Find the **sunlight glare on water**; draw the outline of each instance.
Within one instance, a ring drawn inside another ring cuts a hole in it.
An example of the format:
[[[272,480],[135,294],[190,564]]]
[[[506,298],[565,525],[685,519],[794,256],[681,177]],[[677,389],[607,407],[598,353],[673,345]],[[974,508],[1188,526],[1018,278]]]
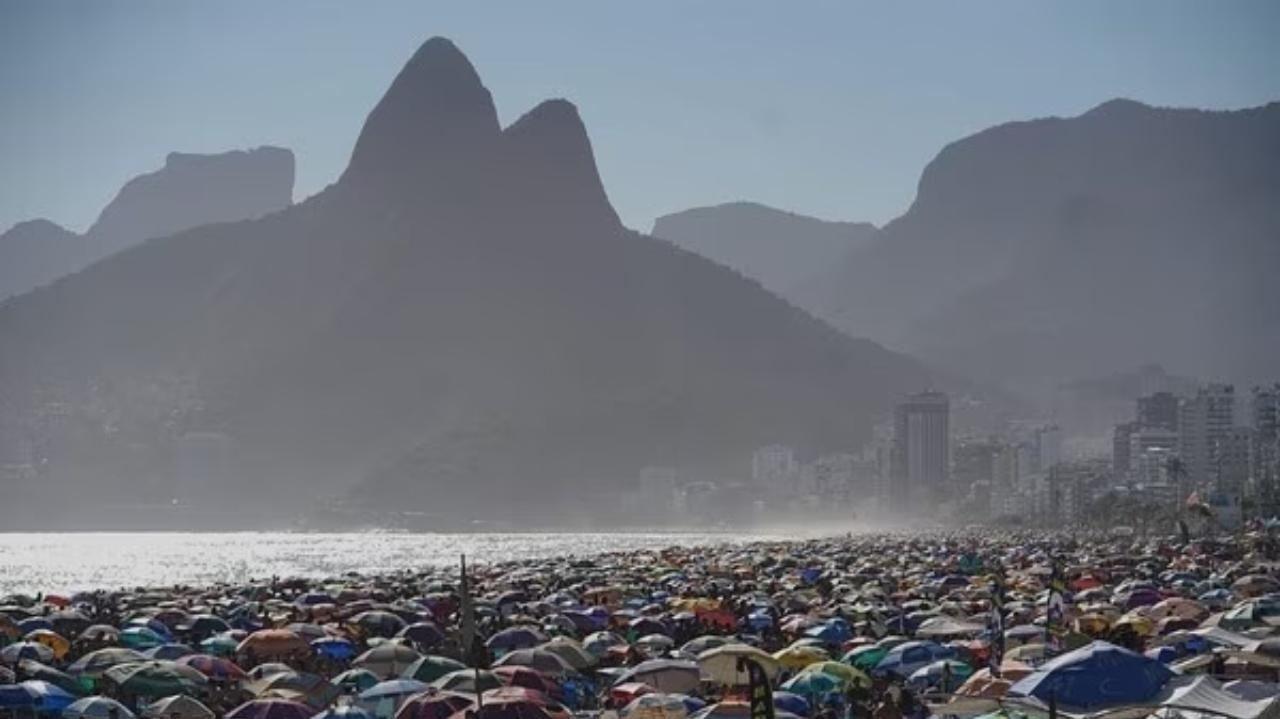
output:
[[[237,532],[233,533],[0,533],[0,596],[14,592],[35,593],[181,584],[204,585],[220,582],[242,582],[255,578],[299,576],[326,577],[348,572],[381,573],[453,564],[463,552],[474,562],[482,563],[651,548],[732,543],[747,541],[742,535],[688,533],[614,534],[478,534]]]

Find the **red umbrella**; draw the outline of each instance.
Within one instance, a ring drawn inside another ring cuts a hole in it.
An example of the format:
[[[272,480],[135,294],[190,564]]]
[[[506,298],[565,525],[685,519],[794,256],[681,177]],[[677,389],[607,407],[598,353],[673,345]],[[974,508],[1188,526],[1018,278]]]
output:
[[[415,695],[404,702],[395,715],[395,719],[446,719],[472,705],[475,700],[471,695],[452,691],[429,691]]]
[[[179,658],[176,662],[195,669],[211,679],[219,681],[240,681],[248,678],[248,674],[236,664],[230,660],[203,654],[195,654]]]
[[[491,671],[504,683],[511,687],[520,687],[540,692],[551,696],[559,688],[557,684],[535,670],[528,667],[511,665],[495,667]]]

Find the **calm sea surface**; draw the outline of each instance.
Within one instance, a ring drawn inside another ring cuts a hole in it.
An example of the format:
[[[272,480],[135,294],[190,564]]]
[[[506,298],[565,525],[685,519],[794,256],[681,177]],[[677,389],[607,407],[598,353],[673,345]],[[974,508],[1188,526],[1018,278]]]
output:
[[[87,589],[245,581],[254,578],[297,576],[326,577],[354,570],[365,573],[387,572],[456,563],[460,553],[479,563],[569,555],[589,555],[618,550],[737,543],[756,538],[739,535],[683,533],[543,534],[298,533],[265,532],[196,533],[0,533],[0,596],[16,592],[62,592]]]

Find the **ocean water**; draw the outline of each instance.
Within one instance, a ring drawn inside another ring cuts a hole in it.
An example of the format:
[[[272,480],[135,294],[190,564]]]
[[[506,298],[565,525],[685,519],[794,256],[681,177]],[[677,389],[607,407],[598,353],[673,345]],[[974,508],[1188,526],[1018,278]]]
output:
[[[56,592],[181,584],[200,585],[281,576],[329,577],[352,571],[375,573],[455,564],[464,552],[469,562],[482,563],[662,547],[738,543],[764,537],[701,533],[438,534],[365,532],[325,533],[255,532],[197,533],[163,532],[89,532],[81,533],[0,533],[0,597],[13,593]]]

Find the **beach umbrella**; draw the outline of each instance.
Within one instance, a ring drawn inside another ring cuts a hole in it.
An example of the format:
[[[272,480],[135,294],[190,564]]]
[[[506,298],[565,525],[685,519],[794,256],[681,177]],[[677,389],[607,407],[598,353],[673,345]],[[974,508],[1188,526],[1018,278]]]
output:
[[[403,678],[381,682],[361,692],[358,696],[360,706],[379,719],[391,719],[405,700],[428,689],[428,684],[416,680]]]
[[[126,647],[138,649],[147,649],[159,646],[168,642],[170,638],[159,633],[149,626],[136,625],[125,628],[121,631],[119,637],[119,643]]]
[[[800,670],[809,665],[818,662],[826,661],[831,659],[830,655],[824,650],[813,646],[803,645],[793,645],[772,654],[774,658],[784,669]]]
[[[207,638],[199,643],[199,648],[205,653],[217,656],[228,657],[235,655],[240,642],[233,637],[226,634],[220,634]]]
[[[527,666],[502,666],[493,668],[492,672],[506,685],[524,688],[540,692],[549,695],[559,692],[560,686],[548,676],[528,667]]]
[[[135,650],[122,647],[108,647],[91,652],[79,658],[67,668],[67,673],[76,677],[82,677],[95,678],[100,676],[107,670],[117,665],[143,662],[147,661],[147,657]]]
[[[557,676],[575,673],[572,667],[565,662],[558,654],[542,649],[532,648],[514,650],[504,655],[494,663],[494,666],[523,666],[531,668],[550,676]]]
[[[355,704],[344,703],[321,711],[313,716],[312,719],[375,719],[375,715],[365,708]]]
[[[806,673],[817,672],[831,675],[848,683],[870,688],[872,683],[871,678],[868,674],[847,664],[833,661],[826,661],[809,665],[802,671]]]
[[[379,683],[380,679],[377,675],[365,669],[349,669],[332,678],[329,683],[348,693],[357,694]]]
[[[957,688],[974,673],[974,669],[964,662],[944,659],[930,664],[913,672],[908,679],[909,684],[921,690],[936,687],[945,692],[949,692]],[[944,686],[943,681],[944,677],[949,677]]]
[[[193,694],[208,682],[198,671],[173,662],[149,661],[150,662],[117,665],[105,671],[103,676],[115,683],[121,691],[145,697],[161,697],[176,694]]]
[[[33,660],[43,663],[53,662],[55,657],[53,650],[41,643],[26,641],[22,641],[10,644],[0,649],[0,662],[11,665],[15,665],[22,660]]]
[[[596,666],[599,662],[599,658],[593,654],[585,650],[580,643],[567,637],[556,637],[543,644],[540,648],[555,654],[561,658],[566,664],[578,671],[583,671]]]
[[[70,650],[72,644],[65,637],[50,629],[38,629],[27,633],[24,637],[24,641],[36,642],[44,645],[52,650],[55,659],[60,660],[64,658]]]
[[[811,697],[819,697],[841,691],[850,683],[838,677],[826,674],[802,672],[782,684],[781,688],[789,692]]]
[[[269,657],[280,658],[300,656],[309,656],[311,652],[310,644],[295,632],[284,629],[262,629],[248,635],[237,647],[236,653],[260,658]]]
[[[438,655],[425,655],[416,660],[404,670],[401,676],[411,678],[430,683],[449,673],[465,669],[466,665],[456,660]]]
[[[353,660],[352,666],[366,669],[384,678],[393,678],[402,674],[423,655],[407,646],[397,643],[387,642],[368,650]]]
[[[268,698],[264,699],[255,699],[244,703],[238,706],[225,715],[225,719],[309,719],[315,713],[312,707],[304,703],[292,700],[277,698]]]
[[[424,621],[407,625],[398,632],[397,636],[405,639],[420,647],[429,648],[438,646],[444,642],[445,636],[439,627],[433,623]]]
[[[684,654],[695,658],[710,649],[725,645],[738,643],[733,638],[719,635],[705,635],[689,641],[680,647],[680,651]]]
[[[215,713],[201,702],[196,699],[186,695],[175,695],[160,699],[144,707],[141,715],[147,719],[215,719]]]
[[[40,630],[44,630],[53,631],[53,622],[48,617],[39,616],[37,617],[29,617],[19,620],[17,624],[21,634],[24,635]]]
[[[176,663],[196,670],[209,679],[223,682],[240,681],[248,678],[247,673],[238,665],[228,659],[204,654],[191,654],[177,659]]]
[[[0,685],[7,684],[11,684],[16,682],[16,676],[13,670],[7,667],[0,665]]]
[[[451,719],[552,719],[547,711],[535,703],[527,701],[519,702],[509,701],[501,702],[485,703],[479,707],[466,709],[455,713]]]
[[[1045,658],[1047,651],[1046,645],[1042,643],[1023,644],[1010,650],[1005,655],[1006,658],[1018,661],[1037,661]]]
[[[686,719],[688,711],[683,701],[676,695],[661,693],[653,693],[636,697],[619,711],[620,719]]]
[[[180,630],[194,637],[207,637],[225,632],[231,629],[230,625],[222,618],[211,614],[199,614],[191,617],[179,626]]]
[[[114,699],[98,696],[81,698],[64,708],[61,713],[63,719],[135,719],[134,713]]]
[[[120,631],[118,628],[104,624],[94,624],[79,632],[76,637],[76,641],[81,643],[90,642],[102,644],[115,644],[119,642]]]
[[[337,661],[346,661],[357,655],[357,649],[354,643],[347,639],[339,637],[326,637],[311,641],[311,646],[316,655]]]
[[[840,661],[865,671],[869,671],[875,668],[891,648],[873,645],[869,645],[855,648],[844,655]]]
[[[350,623],[357,627],[366,636],[374,636],[386,638],[394,637],[399,632],[406,627],[405,621],[395,614],[387,611],[374,610],[360,613],[351,618]]]
[[[168,643],[146,650],[144,653],[148,659],[172,661],[196,653],[191,647],[185,644],[175,643]]]
[[[582,642],[583,649],[598,658],[606,656],[612,649],[627,646],[627,641],[615,633],[608,631],[599,631],[586,636]]]
[[[744,701],[733,700],[735,701],[723,701],[716,704],[709,705],[690,715],[690,719],[747,719],[751,716],[750,704]],[[775,719],[797,719],[797,715],[784,711],[774,711]]]
[[[466,669],[452,672],[440,677],[431,683],[431,686],[443,691],[450,691],[476,694],[489,689],[494,689],[502,686],[501,680],[491,672],[480,670]]]
[[[702,676],[707,681],[715,684],[731,686],[745,686],[750,682],[747,671],[740,671],[738,664],[740,659],[749,659],[758,663],[769,677],[776,677],[781,669],[781,664],[771,655],[757,648],[743,644],[724,644],[707,650],[698,655],[696,661]]]
[[[473,705],[475,697],[471,695],[458,692],[446,691],[429,691],[407,698],[402,704],[393,719],[447,719],[457,712]]]
[[[53,667],[31,660],[21,660],[16,667],[18,673],[22,674],[24,678],[45,681],[77,696],[83,696],[91,685],[91,681],[75,678]]]
[[[701,681],[700,667],[696,662],[672,659],[651,659],[632,667],[622,674],[614,684],[643,683],[660,692],[675,693],[688,693],[697,689]]]
[[[803,717],[808,717],[811,712],[811,705],[808,699],[800,695],[785,691],[777,691],[773,693],[774,708]]]
[[[55,685],[41,680],[29,680],[16,684],[0,686],[0,709],[35,709],[43,713],[59,713],[77,699],[74,695]]]
[[[508,652],[516,649],[533,648],[547,641],[547,637],[535,628],[526,626],[518,626],[503,630],[495,634],[486,641],[486,645],[492,650],[502,652]]]
[[[246,672],[248,679],[256,682],[278,674],[290,674],[297,673],[294,668],[287,664],[279,662],[266,662],[253,667]]]

